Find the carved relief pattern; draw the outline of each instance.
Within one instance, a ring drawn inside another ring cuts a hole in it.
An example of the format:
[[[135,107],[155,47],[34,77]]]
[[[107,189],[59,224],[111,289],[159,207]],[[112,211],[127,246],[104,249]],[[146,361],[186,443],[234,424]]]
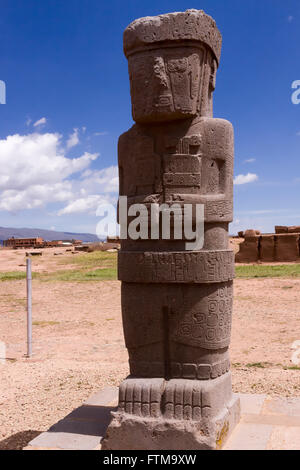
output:
[[[181,252],[177,253],[169,252],[154,252],[150,253],[124,252],[119,252],[119,279],[126,282],[165,283],[210,283],[221,282],[233,279],[234,275],[234,269],[233,262],[234,256],[232,250],[227,251],[205,252]]]
[[[232,283],[228,284],[218,288],[215,292],[200,300],[194,307],[190,309],[188,313],[182,315],[180,319],[176,317],[174,327],[175,331],[171,336],[172,340],[185,344],[196,346],[208,349],[220,349],[229,346],[231,329],[232,295]]]

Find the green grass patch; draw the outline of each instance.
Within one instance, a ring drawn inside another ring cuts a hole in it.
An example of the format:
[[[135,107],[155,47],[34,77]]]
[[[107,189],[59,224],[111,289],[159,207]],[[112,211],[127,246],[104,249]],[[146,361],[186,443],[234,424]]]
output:
[[[54,273],[44,274],[39,275],[38,278],[42,281],[52,281],[75,282],[94,281],[98,281],[117,280],[117,268],[104,268],[102,269],[97,269],[90,271],[82,269],[83,270],[72,270],[62,271]]]
[[[12,281],[17,280],[26,279],[26,273],[24,272],[13,271],[11,272],[0,272],[0,281]]]
[[[90,253],[84,253],[76,255],[66,257],[62,260],[60,260],[60,264],[68,264],[77,265],[81,268],[89,269],[94,268],[117,268],[117,253],[95,251]]]
[[[26,279],[26,272],[18,271],[13,271],[9,272],[0,272],[0,282],[3,281],[13,281]],[[34,272],[32,274],[32,279],[34,279],[38,278],[39,274]]]
[[[37,326],[41,327],[52,326],[60,324],[60,322],[54,321],[33,321],[33,326]]]
[[[263,369],[275,367],[285,370],[300,370],[300,366],[295,365],[293,366],[288,366],[281,364],[275,364],[268,362],[264,362],[246,363],[248,364],[236,362],[238,363],[233,363],[231,364],[232,368],[235,368],[242,369],[246,367],[249,368]]]
[[[272,366],[272,364],[267,362],[259,362],[257,363],[250,363],[246,364],[246,367],[253,368],[264,368],[262,369]]]
[[[300,262],[299,264],[281,265],[250,265],[236,266],[236,278],[277,278],[283,277],[290,278],[288,277],[296,278],[300,277]]]
[[[241,301],[253,301],[253,297],[249,296],[235,296],[235,299]]]
[[[64,259],[60,260],[60,265],[65,264],[76,265],[77,269],[63,270],[56,272],[44,274],[40,274],[38,278],[43,281],[54,281],[75,282],[98,281],[117,280],[117,253],[94,251],[94,252],[75,255],[71,257],[64,257]]]

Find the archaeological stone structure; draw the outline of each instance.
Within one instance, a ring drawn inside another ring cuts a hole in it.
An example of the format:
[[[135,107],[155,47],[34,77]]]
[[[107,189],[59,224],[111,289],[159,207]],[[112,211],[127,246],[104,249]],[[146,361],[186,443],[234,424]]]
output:
[[[262,261],[263,262],[300,262],[300,226],[275,226],[275,233],[271,234],[262,234],[258,231],[252,230],[247,230],[244,232],[239,232],[240,237],[244,238],[244,241],[240,244],[240,248],[235,257],[236,262],[246,263]]]
[[[119,138],[119,152],[120,196],[127,196],[128,206],[139,203],[149,207],[153,204],[179,204],[183,209],[187,204],[204,206],[204,246],[197,251],[186,250],[186,239],[164,239],[161,235],[156,239],[122,239],[118,260],[119,278],[122,282],[122,315],[125,340],[129,355],[130,375],[120,384],[118,409],[114,414],[102,444],[103,449],[187,450],[220,448],[240,418],[240,401],[232,392],[229,352],[233,296],[234,254],[229,248],[228,227],[233,215],[233,175],[234,141],[232,124],[224,120],[213,118],[213,95],[221,48],[221,35],[213,19],[201,11],[188,11],[138,19],[127,27],[124,34],[124,51],[128,61],[134,126]]]

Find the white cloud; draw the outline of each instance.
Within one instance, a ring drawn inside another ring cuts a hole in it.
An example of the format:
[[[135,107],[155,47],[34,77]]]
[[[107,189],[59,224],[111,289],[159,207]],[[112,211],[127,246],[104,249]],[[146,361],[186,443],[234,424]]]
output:
[[[80,181],[80,187],[85,190],[91,193],[99,193],[99,188],[101,189],[100,193],[111,193],[118,192],[119,186],[118,170],[117,166],[112,166],[107,168],[99,170],[93,171],[89,169],[83,172],[82,177]]]
[[[79,144],[80,140],[79,142],[78,132],[79,132],[78,128],[76,128],[72,131],[74,131],[71,135],[70,133],[69,139],[67,141],[67,148],[69,149]]]
[[[289,15],[287,19],[290,24],[294,19],[294,18],[291,14],[290,17]]]
[[[116,204],[116,194],[118,191],[119,182],[118,175],[118,170],[117,166],[113,166],[100,170],[92,171],[89,169],[82,173],[81,179],[73,183],[73,188],[79,197],[71,201],[69,204],[59,211],[58,215],[77,213],[95,213],[100,204]]]
[[[33,125],[35,127],[42,126],[40,125],[45,125],[47,121],[48,120],[44,117],[36,121]],[[31,123],[31,120],[30,121]]]
[[[58,212],[58,215],[78,213],[84,213],[95,214],[97,209],[100,204],[105,204],[115,203],[115,200],[108,198],[110,197],[105,197],[101,195],[90,195],[84,198],[79,198],[70,203],[65,207]]]
[[[39,208],[53,202],[69,203],[78,198],[81,187],[86,190],[87,194],[91,193],[88,186],[89,179],[95,187],[97,181],[102,181],[102,187],[98,187],[97,194],[101,193],[101,189],[109,189],[109,184],[114,184],[108,181],[109,175],[113,175],[109,168],[105,179],[105,170],[97,171],[94,179],[94,173],[84,176],[92,161],[96,160],[99,155],[86,152],[77,158],[66,158],[61,142],[62,138],[61,134],[51,133],[42,134],[36,133],[25,135],[13,134],[0,141],[0,165],[1,169],[0,182],[0,210],[16,212],[25,209]]]
[[[243,162],[246,163],[253,163],[257,160],[254,158],[249,158],[251,159],[247,159]]]
[[[249,173],[246,175],[239,175],[234,178],[234,184],[236,185],[240,185],[250,183],[258,180],[258,176],[255,174]]]
[[[26,209],[34,209],[43,207],[46,203],[57,202],[62,202],[72,198],[71,184],[67,182],[60,183],[45,185],[36,185],[23,190],[6,190],[1,193],[0,206],[0,210],[15,212]]]
[[[24,136],[17,134],[10,136],[3,140],[0,140],[0,164],[2,169],[0,179],[0,190],[11,189],[23,189],[33,185],[49,184],[61,181],[74,173],[82,171],[88,168],[89,164],[99,156],[96,154],[84,153],[81,157],[70,159],[65,157],[61,144],[61,135],[48,133],[43,134],[34,133]]]

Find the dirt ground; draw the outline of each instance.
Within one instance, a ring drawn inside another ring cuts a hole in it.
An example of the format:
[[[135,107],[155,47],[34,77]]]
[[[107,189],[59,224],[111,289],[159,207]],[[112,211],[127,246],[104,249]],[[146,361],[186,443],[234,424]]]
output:
[[[32,262],[33,270],[38,273],[44,273],[55,272],[59,270],[71,269],[75,267],[70,264],[64,264],[62,261],[64,255],[70,258],[79,254],[79,252],[74,254],[74,248],[64,248],[56,247],[58,248],[37,249],[39,250],[31,249],[24,250],[24,249],[15,250],[7,249],[0,249],[0,273],[13,271],[14,272],[20,271],[21,272],[26,272],[26,253],[37,253],[41,252],[43,256],[32,256]]]
[[[0,449],[21,448],[38,433],[46,429],[77,407],[92,393],[109,385],[117,385],[128,373],[127,356],[122,333],[120,302],[120,283],[116,281],[65,282],[33,280],[33,358],[25,359],[26,347],[26,285],[24,280],[0,282],[0,340],[6,344],[7,359],[4,363],[0,356]],[[291,361],[293,341],[300,340],[300,279],[235,279],[235,291],[231,350],[233,385],[235,392],[266,393],[275,396],[300,396],[300,370],[294,369]],[[38,259],[34,260],[34,271],[41,272],[67,268],[61,262],[64,256],[54,256],[54,252],[61,252],[66,256],[75,256],[62,249],[49,249]],[[0,272],[25,270],[24,251],[0,250]]]

